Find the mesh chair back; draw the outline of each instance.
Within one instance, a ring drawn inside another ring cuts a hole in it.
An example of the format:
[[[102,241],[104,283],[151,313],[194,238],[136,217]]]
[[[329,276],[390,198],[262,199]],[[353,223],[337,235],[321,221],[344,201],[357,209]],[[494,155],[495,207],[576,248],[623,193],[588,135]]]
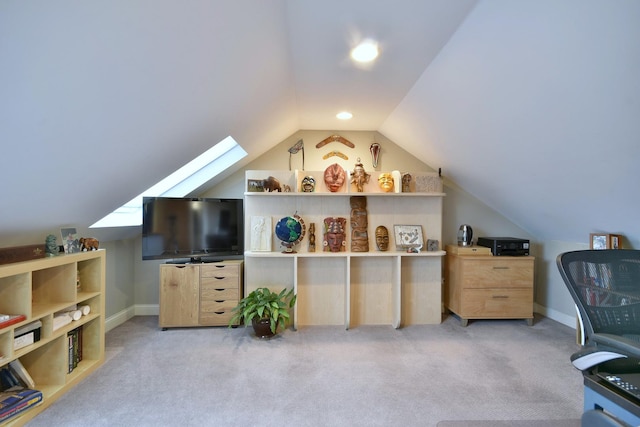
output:
[[[640,341],[640,251],[619,249],[620,250],[590,250],[567,252],[558,256],[557,261],[558,268],[579,310],[583,323],[587,342],[593,333],[605,333],[623,336]]]

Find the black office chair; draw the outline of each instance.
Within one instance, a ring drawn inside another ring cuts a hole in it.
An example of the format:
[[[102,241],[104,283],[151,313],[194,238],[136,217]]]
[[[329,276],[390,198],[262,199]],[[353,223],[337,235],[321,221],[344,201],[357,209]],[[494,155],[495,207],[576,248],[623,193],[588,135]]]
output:
[[[561,275],[578,309],[584,332],[584,346],[571,356],[572,364],[587,377],[607,376],[606,372],[620,372],[637,374],[640,370],[640,250],[585,250],[562,253],[557,258],[557,264]],[[599,408],[587,409],[580,422],[583,427],[625,426],[629,425],[612,414]]]

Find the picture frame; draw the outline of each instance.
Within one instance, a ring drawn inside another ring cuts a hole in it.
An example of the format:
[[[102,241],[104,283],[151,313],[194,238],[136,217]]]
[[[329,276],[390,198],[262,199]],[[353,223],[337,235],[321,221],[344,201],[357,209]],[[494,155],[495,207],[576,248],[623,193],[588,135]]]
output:
[[[248,179],[247,182],[247,192],[265,192],[264,187],[263,180],[259,179]]]
[[[80,252],[80,247],[79,240],[76,228],[69,227],[69,228],[61,228],[61,234],[64,251],[65,254],[69,254],[73,253]]]
[[[423,234],[421,225],[405,225],[401,224],[399,225],[394,225],[394,233],[396,248],[396,250],[416,253],[420,251],[424,245]]]
[[[590,248],[595,250],[618,249],[622,249],[622,236],[617,234],[597,233],[590,233]]]

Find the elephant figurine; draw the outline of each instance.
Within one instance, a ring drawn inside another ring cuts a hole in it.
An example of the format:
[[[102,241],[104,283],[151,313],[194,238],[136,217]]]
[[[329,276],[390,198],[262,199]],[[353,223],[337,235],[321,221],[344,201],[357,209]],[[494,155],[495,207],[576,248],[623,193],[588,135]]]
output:
[[[279,181],[275,177],[271,176],[270,176],[262,181],[263,185],[264,191],[271,192],[275,191],[280,192],[282,191],[281,185]]]
[[[98,250],[99,246],[99,242],[97,239],[93,238],[85,238],[83,237],[79,239],[80,249],[82,251],[86,250],[89,251],[94,250]]]

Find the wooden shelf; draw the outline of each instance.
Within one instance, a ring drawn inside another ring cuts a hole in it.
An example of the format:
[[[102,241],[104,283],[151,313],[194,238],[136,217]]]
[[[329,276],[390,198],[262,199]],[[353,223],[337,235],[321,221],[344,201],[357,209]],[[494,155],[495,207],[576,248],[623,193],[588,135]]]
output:
[[[0,329],[0,345],[1,367],[18,358],[37,384],[35,388],[43,393],[43,403],[7,421],[2,426],[20,426],[25,424],[101,365],[104,361],[105,307],[105,266],[106,254],[103,250],[51,257],[0,266],[0,313],[25,314],[28,318],[23,322]],[[89,314],[54,331],[53,326],[54,314],[76,304],[87,304],[92,308]],[[14,349],[15,329],[38,320],[42,322],[39,340],[22,348]],[[83,331],[82,348],[83,359],[69,374],[69,342],[66,333],[81,326]],[[80,278],[80,290],[76,287]]]

